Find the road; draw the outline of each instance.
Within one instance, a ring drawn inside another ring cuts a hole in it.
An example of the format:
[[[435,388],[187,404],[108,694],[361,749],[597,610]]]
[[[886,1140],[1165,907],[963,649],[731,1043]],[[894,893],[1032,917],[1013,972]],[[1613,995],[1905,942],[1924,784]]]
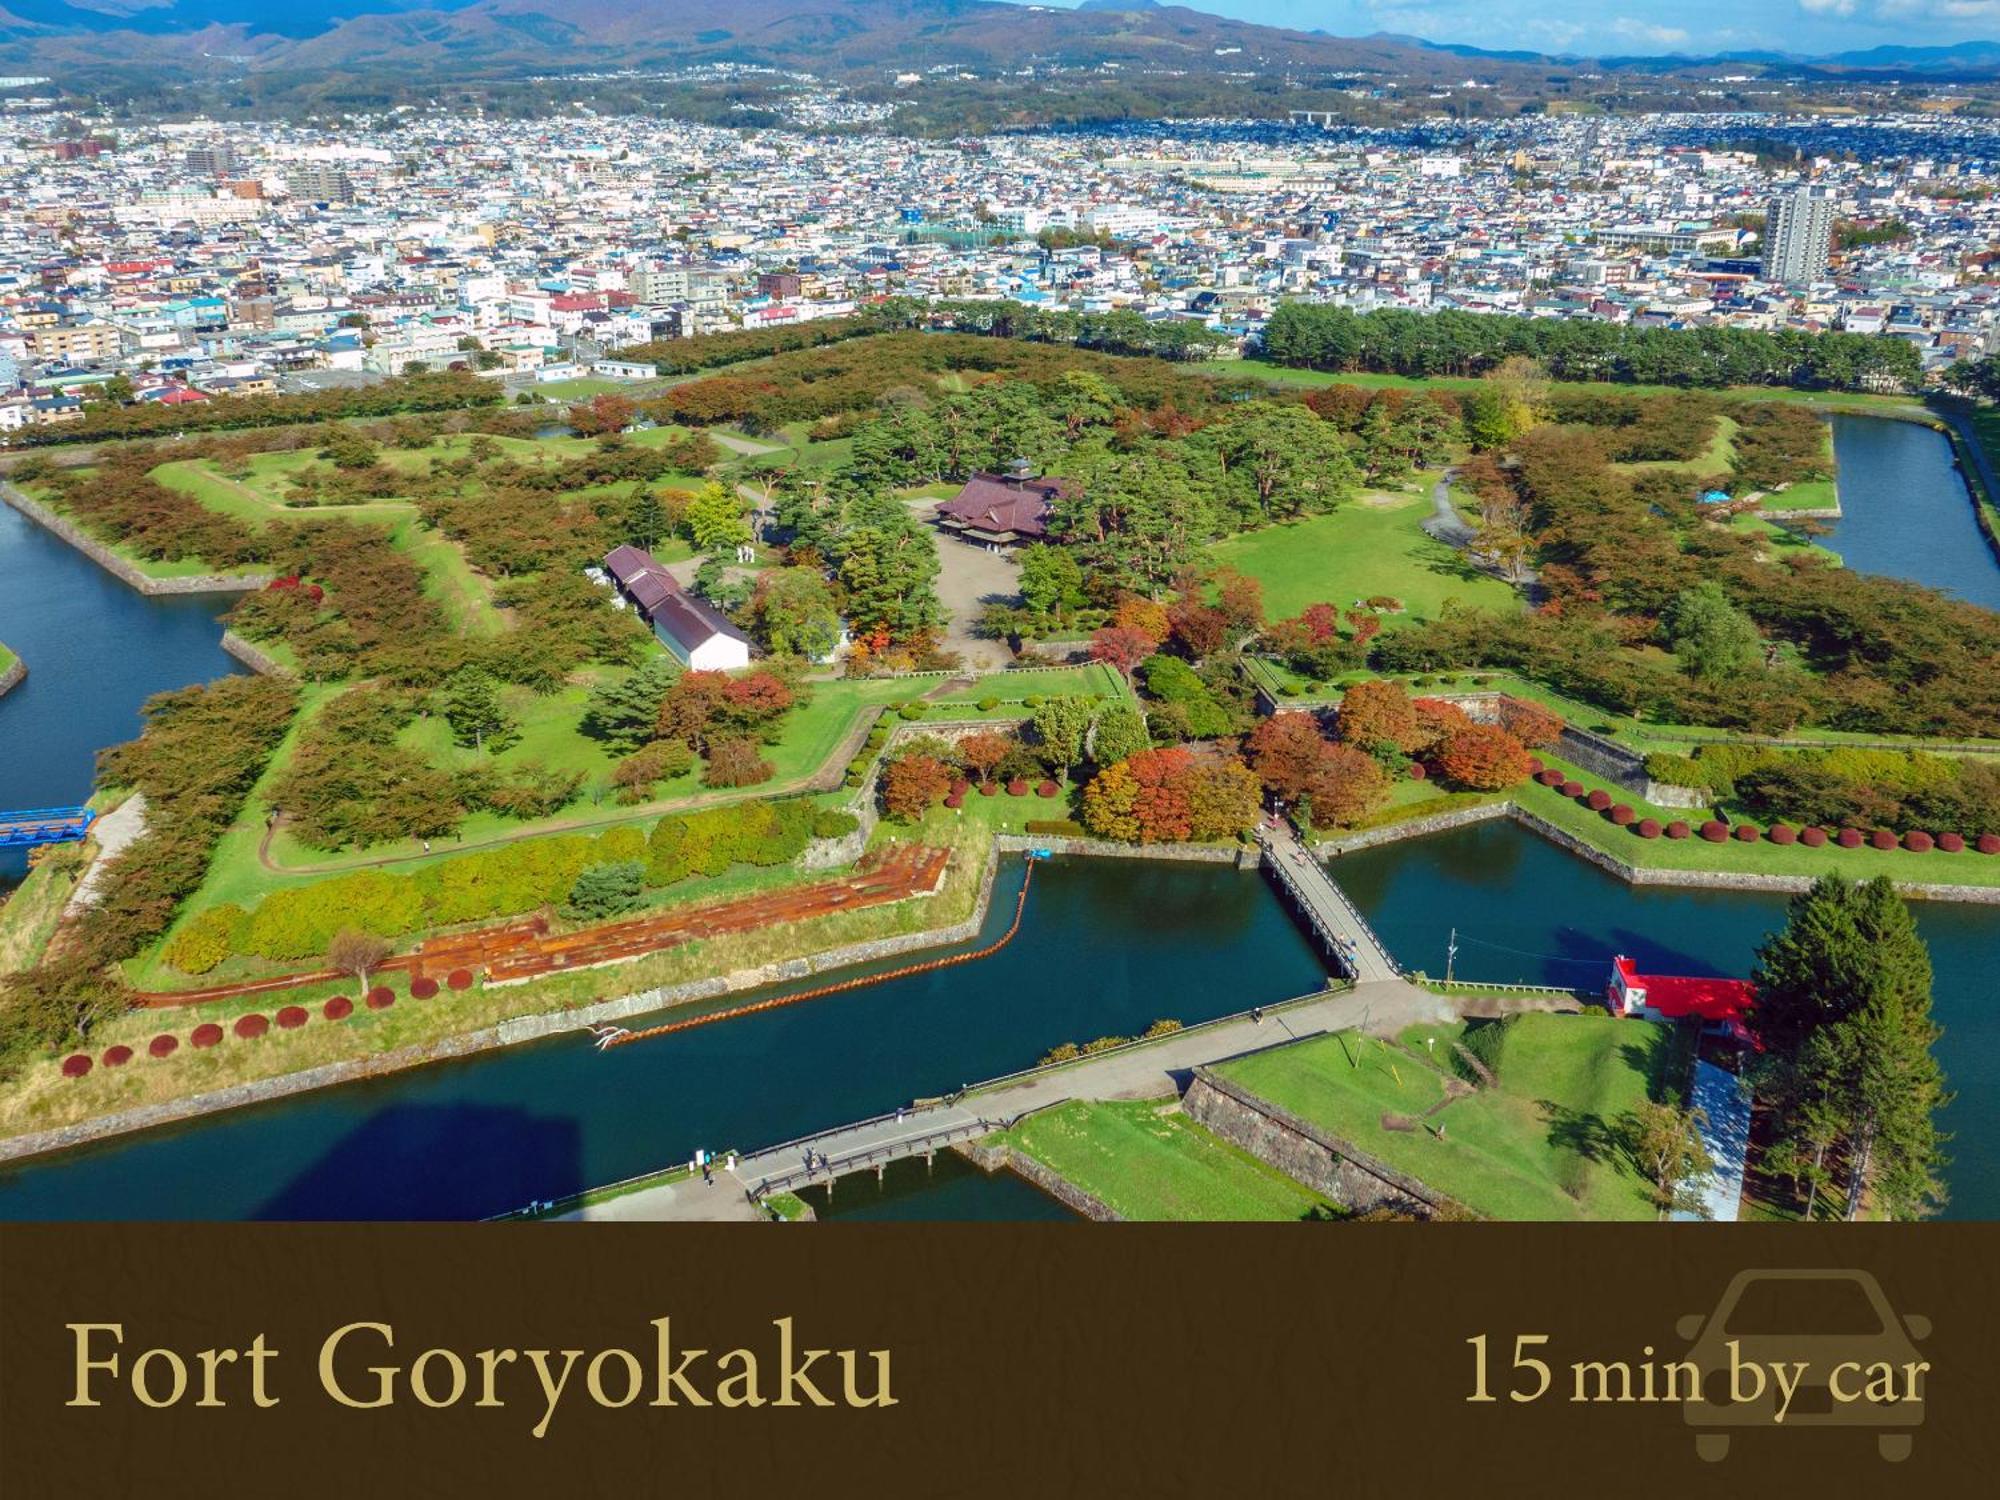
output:
[[[1458,472],[1454,466],[1444,470],[1435,483],[1431,495],[1433,514],[1421,524],[1427,534],[1459,550],[1469,547],[1476,537],[1476,532],[1459,514],[1451,498],[1451,486]]]

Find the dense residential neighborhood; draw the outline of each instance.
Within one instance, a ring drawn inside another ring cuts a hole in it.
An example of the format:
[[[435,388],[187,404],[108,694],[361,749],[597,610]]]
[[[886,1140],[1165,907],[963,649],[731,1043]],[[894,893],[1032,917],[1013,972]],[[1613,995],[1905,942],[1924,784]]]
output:
[[[1984,275],[2000,222],[1994,190],[2000,126],[1926,116],[1795,121],[1795,156],[1773,168],[1758,142],[1784,122],[1673,117],[1546,117],[1446,131],[1205,130],[1189,126],[941,141],[716,128],[626,117],[502,121],[400,110],[335,135],[291,125],[95,122],[46,107],[13,111],[15,134],[0,156],[0,431],[76,421],[90,401],[192,403],[463,366],[523,393],[650,377],[648,361],[617,358],[618,349],[731,328],[762,329],[845,315],[885,297],[1013,302],[1031,308],[1191,322],[1247,342],[1285,299],[1375,308],[1516,313],[1641,327],[1842,330],[1908,340],[1929,374],[1990,351],[2000,293]],[[1682,144],[1699,125],[1743,149]]]

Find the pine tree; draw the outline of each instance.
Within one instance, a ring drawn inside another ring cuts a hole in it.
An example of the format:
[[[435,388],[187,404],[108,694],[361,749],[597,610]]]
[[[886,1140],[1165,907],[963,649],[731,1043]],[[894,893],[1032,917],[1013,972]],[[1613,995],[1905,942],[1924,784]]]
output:
[[[468,667],[454,674],[444,687],[440,710],[452,729],[454,739],[460,746],[494,752],[505,749],[520,738],[520,729],[501,698],[499,687],[493,678],[481,669]]]
[[[1931,959],[1906,905],[1884,877],[1858,886],[1829,875],[1793,901],[1786,926],[1760,948],[1753,1025],[1765,1049],[1758,1068],[1759,1087],[1781,1123],[1774,1163],[1808,1187],[1810,1205],[1831,1181],[1828,1163],[1837,1146],[1844,1156],[1847,1218],[1858,1217],[1872,1190],[1876,1209],[1893,1218],[1920,1218],[1941,1202],[1942,1140],[1934,1115],[1950,1101],[1933,1049],[1941,1032],[1931,1017]]]
[[[580,724],[581,731],[617,750],[631,752],[655,738],[660,706],[679,674],[679,666],[669,658],[655,657],[630,674],[601,683],[593,690]]]

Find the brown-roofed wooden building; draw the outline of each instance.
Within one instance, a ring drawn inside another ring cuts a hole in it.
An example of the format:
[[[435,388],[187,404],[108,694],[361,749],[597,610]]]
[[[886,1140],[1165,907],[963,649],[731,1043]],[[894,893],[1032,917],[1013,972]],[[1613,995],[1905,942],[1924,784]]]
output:
[[[935,511],[939,527],[971,542],[994,550],[1045,541],[1052,503],[1075,492],[1071,480],[1028,477],[1025,463],[1017,463],[1009,474],[975,473],[952,499],[940,502]]]

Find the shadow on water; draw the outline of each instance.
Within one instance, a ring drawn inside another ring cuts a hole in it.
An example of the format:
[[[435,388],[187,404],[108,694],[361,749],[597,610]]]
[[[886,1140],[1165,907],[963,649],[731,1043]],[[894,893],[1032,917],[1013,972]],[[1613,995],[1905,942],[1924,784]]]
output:
[[[583,1173],[581,1133],[577,1120],[518,1109],[459,1103],[450,1106],[396,1105],[373,1115],[340,1139],[247,1217],[260,1220],[385,1220],[477,1218],[490,1214],[514,1180],[537,1181],[541,1198],[558,1198],[590,1187]],[[385,1170],[389,1165],[404,1166],[427,1163],[428,1171]],[[491,1168],[505,1162],[504,1176]]]
[[[845,1222],[1003,1222],[1072,1221],[1076,1216],[1066,1207],[1018,1175],[1004,1170],[988,1174],[953,1151],[943,1150],[928,1167],[919,1157],[889,1163],[879,1181],[872,1171],[841,1177],[830,1192],[824,1184],[811,1186],[799,1194],[822,1220]]]

